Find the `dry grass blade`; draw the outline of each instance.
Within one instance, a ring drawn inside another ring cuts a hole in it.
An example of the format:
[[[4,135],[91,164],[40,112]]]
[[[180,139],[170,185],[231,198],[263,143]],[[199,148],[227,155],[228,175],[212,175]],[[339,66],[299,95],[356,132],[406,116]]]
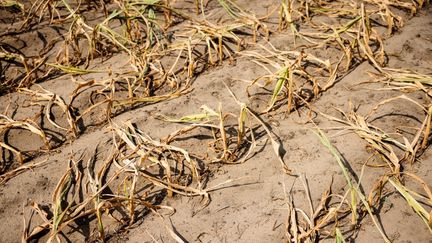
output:
[[[254,117],[262,126],[265,130],[268,136],[269,137],[275,154],[282,167],[283,171],[287,174],[292,175],[294,175],[292,170],[288,167],[283,159],[283,152],[284,150],[282,145],[278,140],[278,139],[270,129],[268,125],[260,118],[258,114],[257,114],[253,111],[251,109],[247,108],[248,113]]]
[[[0,64],[2,68],[0,70],[1,88],[0,92],[9,91],[13,91],[17,87],[27,87],[31,85],[39,80],[39,72],[46,72],[40,69],[44,64],[48,57],[42,57],[38,58],[34,57],[28,57],[23,54],[17,49],[11,50],[10,46],[6,44],[0,43]]]
[[[22,152],[15,148],[3,142],[0,142],[0,147],[3,151],[3,149],[10,151],[15,154],[16,158],[17,161],[21,164],[23,164],[24,160],[24,156],[23,156]],[[3,172],[5,166],[4,163],[6,162],[2,162],[1,167]],[[6,160],[8,159],[4,159],[2,160]]]
[[[245,25],[241,23],[235,23],[223,26],[218,26],[210,23],[202,24],[198,24],[194,23],[190,28],[191,28],[189,36],[192,36],[192,39],[195,40],[195,45],[199,44],[203,42],[206,44],[207,53],[208,60],[210,64],[216,64],[217,62],[221,63],[226,57],[232,57],[233,53],[230,47],[230,43],[234,43],[239,51],[241,44],[241,40],[239,36],[234,33],[240,29]],[[183,48],[188,46],[186,44]]]
[[[38,162],[34,162],[22,165],[19,167],[15,169],[1,175],[0,176],[0,186],[4,185],[5,184],[11,179],[27,171],[28,170],[33,170],[33,169],[43,165],[48,161],[46,160]]]
[[[179,243],[183,243],[187,242],[182,236],[178,234],[174,227],[172,222],[170,218],[169,221],[169,223],[167,223],[165,218],[159,213],[153,210],[153,212],[157,214],[162,221],[166,229],[169,233],[171,237],[175,240],[175,242]]]
[[[103,184],[103,180],[102,178],[105,174],[107,168],[111,162],[112,161],[108,161],[96,175],[94,171],[95,170],[96,158],[93,158],[88,161],[87,167],[88,185],[90,188],[92,194],[96,195],[93,200],[95,212],[97,220],[97,226],[99,234],[99,238],[102,242],[105,241],[105,234],[104,227],[102,219],[102,211],[103,203],[101,197],[98,193],[98,192]]]

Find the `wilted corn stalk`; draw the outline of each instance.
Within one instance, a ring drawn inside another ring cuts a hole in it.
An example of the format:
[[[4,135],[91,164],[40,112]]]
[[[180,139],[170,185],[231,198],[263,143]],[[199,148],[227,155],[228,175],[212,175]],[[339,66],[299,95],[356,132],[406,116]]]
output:
[[[82,15],[78,13],[66,2],[62,1],[70,13],[70,17],[73,19],[63,48],[57,58],[63,57],[62,63],[68,63],[71,61],[73,65],[80,63],[84,57],[87,67],[95,55],[112,55],[113,51],[124,51],[129,55],[132,60],[139,58],[138,52],[134,53],[139,49],[148,49],[155,45],[155,38],[159,38],[155,31],[159,28],[155,20],[155,13],[153,7],[157,1],[139,2],[118,2],[119,8],[113,11],[102,21],[93,26],[89,25],[84,19]],[[125,34],[119,32],[111,27],[114,20],[126,21],[127,27]],[[146,33],[146,39],[145,41],[138,35],[142,28]],[[84,37],[86,47],[78,41]],[[87,52],[83,57],[81,49],[87,49]],[[71,57],[70,50],[74,51]]]
[[[110,165],[111,161],[107,161],[99,171],[99,172],[95,174],[95,170],[96,158],[93,158],[88,161],[87,165],[88,187],[90,188],[91,194],[94,194],[93,202],[96,216],[97,220],[97,226],[99,234],[99,239],[103,241],[105,240],[105,235],[104,226],[103,222],[102,217],[103,200],[98,192],[101,188],[103,184],[103,178],[106,174],[106,171]]]
[[[269,112],[280,99],[281,92],[285,90],[284,97],[287,101],[288,111],[295,109],[300,105],[305,104],[317,96],[320,92],[325,90],[332,86],[337,76],[336,71],[341,61],[341,59],[334,68],[331,64],[329,60],[323,60],[309,53],[294,51],[281,51],[269,44],[270,48],[260,45],[260,47],[264,54],[256,51],[246,51],[241,53],[241,55],[253,58],[253,62],[265,69],[269,74],[254,79],[248,87],[248,89],[255,85],[263,86],[264,87],[276,81],[274,85],[273,92],[267,108],[264,112]],[[318,77],[306,69],[309,63],[313,63],[316,67],[315,71],[325,71],[329,77]],[[261,80],[265,84],[260,84]]]
[[[424,150],[429,143],[431,124],[431,108],[428,108],[411,99],[404,95],[403,95],[385,100],[379,103],[374,107],[370,111],[367,115],[363,116],[353,111],[346,113],[338,109],[344,118],[341,119],[323,114],[321,114],[329,119],[345,125],[344,129],[350,130],[356,133],[361,138],[365,140],[369,145],[373,149],[383,158],[393,173],[398,174],[401,172],[401,163],[405,161],[412,163],[416,160],[418,155]],[[378,109],[387,104],[397,100],[405,100],[420,108],[426,115],[421,125],[410,142],[409,140],[401,134],[399,134],[400,139],[391,136],[378,127],[372,125],[369,121],[372,115],[376,113]],[[398,148],[403,152],[403,156],[398,156],[396,152]]]
[[[385,63],[384,45],[380,36],[372,26],[369,16],[364,4],[362,4],[360,9],[361,13],[361,25],[359,31],[357,35],[357,41],[359,45],[361,50],[365,55],[372,63],[376,69],[381,70]],[[378,46],[378,51],[374,52],[371,47],[372,44]]]
[[[397,178],[391,178],[388,180],[393,187],[402,195],[412,209],[413,209],[426,225],[431,233],[432,233],[432,216],[431,212],[428,212],[422,204],[414,197],[415,193],[407,188],[399,182]],[[432,206],[431,199],[432,201],[431,193],[429,188],[426,184],[425,186],[426,192],[428,192],[429,199],[429,203],[425,203],[430,207]]]
[[[238,30],[245,25],[241,23],[237,23],[221,26],[216,25],[206,22],[208,23],[200,24],[195,23],[190,26],[190,36],[194,39],[198,40],[200,44],[203,43],[206,49],[206,55],[211,65],[222,62],[226,57],[226,56],[231,57],[234,52],[231,48],[229,44],[234,44],[237,46],[237,50],[240,50],[241,43],[241,39],[234,32]]]
[[[119,127],[115,124],[113,128],[115,132],[126,146],[122,151],[121,155],[116,159],[120,166],[126,166],[126,171],[137,174],[157,186],[167,189],[170,194],[174,193],[191,196],[196,195],[201,195],[205,196],[208,194],[202,189],[201,180],[201,169],[198,163],[191,157],[187,151],[181,148],[161,142],[155,141],[141,131],[136,128],[129,122],[126,128]],[[177,182],[186,176],[191,176],[192,182],[196,184],[196,188],[189,186],[190,182],[183,186]],[[160,169],[164,171],[164,175],[161,179],[148,173],[156,169]]]
[[[47,12],[51,21],[54,19],[54,14],[60,15],[60,14],[57,9],[58,3],[61,1],[55,0],[46,0],[48,1],[40,0],[35,0],[37,1],[33,2],[29,10],[26,11],[26,15],[27,15],[23,22],[21,26],[21,28],[28,28],[32,23],[35,19],[37,23],[40,23],[46,15],[45,14]]]
[[[29,170],[33,170],[33,169],[41,166],[46,164],[47,162],[47,160],[44,160],[40,161],[30,162],[22,165],[15,169],[8,171],[5,173],[3,173],[3,165],[0,165],[0,186],[2,186],[6,183],[11,179],[18,175],[23,173]]]
[[[8,136],[8,132],[12,129],[22,129],[27,130],[36,135],[40,137],[44,144],[47,150],[51,149],[51,145],[44,131],[33,121],[29,119],[18,121],[8,117],[6,115],[0,114],[0,135],[4,137],[4,136]],[[10,145],[2,139],[4,141],[0,141],[0,148],[10,151],[16,155],[16,160],[23,164],[24,158],[21,150]],[[5,163],[6,158],[2,157],[3,163]],[[4,166],[2,163],[0,168]]]
[[[94,54],[97,48],[97,43],[93,38],[94,28],[88,25],[80,15],[71,12],[73,19],[70,25],[69,29],[62,47],[58,52],[56,56],[56,60],[60,65],[73,66],[81,63],[84,57],[86,65],[87,67],[94,58]],[[83,36],[86,44],[85,48],[87,49],[87,53],[83,53],[82,49],[83,44],[79,44]]]
[[[367,200],[365,195],[362,193],[360,180],[356,182],[349,173],[346,165],[344,165],[348,162],[344,160],[342,156],[337,149],[332,145],[330,141],[324,133],[319,129],[315,133],[319,138],[322,144],[327,147],[332,154],[335,158],[340,168],[341,168],[346,181],[347,181],[349,188],[347,192],[350,192],[351,196],[350,206],[351,206],[352,219],[352,223],[355,224],[358,219],[358,210],[366,210],[370,216],[374,224],[380,233],[383,238],[385,242],[390,242],[383,230],[372,210],[371,206]],[[361,204],[364,208],[359,207],[359,204],[358,200],[360,200]]]
[[[123,218],[117,221],[124,227],[133,222],[136,206],[142,206],[156,212],[157,209],[164,208],[172,210],[170,207],[154,205],[153,199],[148,195],[152,193],[154,188],[145,186],[145,190],[138,194],[133,193],[129,196],[116,193],[111,193],[111,187],[116,187],[123,176],[128,176],[131,169],[130,159],[120,156],[123,145],[119,147],[113,146],[111,151],[108,156],[99,167],[100,168],[96,174],[95,171],[96,156],[88,161],[88,166],[86,170],[81,170],[81,161],[70,160],[66,172],[60,179],[53,193],[51,213],[54,216],[48,217],[47,209],[34,202],[32,207],[42,219],[42,223],[31,228],[26,226],[23,236],[23,241],[29,241],[38,239],[49,231],[48,243],[55,241],[60,242],[60,236],[69,228],[76,224],[78,220],[84,217],[95,217],[97,220],[97,229],[99,233],[99,240],[105,241],[106,234],[103,223],[103,214],[115,218],[114,214],[121,211]],[[159,183],[158,179],[148,174],[140,174],[139,178],[150,181],[155,184]],[[124,164],[115,171],[109,174],[113,164],[117,165]],[[81,185],[87,177],[87,190],[82,190]],[[206,195],[206,193],[199,190],[195,190],[196,195]],[[128,190],[133,191],[136,189],[132,184]],[[129,216],[123,213],[129,211]]]
[[[279,31],[280,31],[288,27],[289,27],[294,37],[294,42],[295,44],[297,38],[299,37],[313,43],[313,42],[303,36],[298,30],[295,22],[293,16],[294,10],[294,1],[292,0],[281,0],[281,6],[279,10],[279,21],[278,25]]]
[[[228,86],[224,83],[225,86],[235,101],[240,107],[240,115],[239,122],[242,122],[244,120],[253,118],[265,131],[269,138],[271,142],[272,147],[277,158],[282,168],[283,172],[289,175],[294,175],[293,171],[287,166],[285,162],[283,157],[283,153],[284,149],[283,150],[282,144],[279,138],[275,133],[271,131],[271,128],[257,113],[247,106],[247,104],[240,101]],[[255,139],[253,135],[253,130],[251,130],[252,139],[253,143],[250,152],[255,146]]]
[[[244,28],[253,30],[253,40],[254,44],[257,40],[259,34],[262,35],[266,39],[268,39],[270,34],[270,30],[267,26],[262,20],[263,20],[269,17],[265,16],[260,18],[256,17],[253,12],[246,11],[239,6],[234,2],[230,0],[218,0],[219,3],[230,16],[238,22],[244,24]],[[260,32],[261,29],[263,32],[262,34]]]
[[[0,82],[1,80],[0,89],[0,93],[12,90],[17,87],[28,87],[33,84],[40,80],[40,72],[44,73],[42,77],[46,75],[46,72],[41,69],[44,64],[46,60],[46,57],[37,58],[33,57],[27,57],[21,53],[17,53],[6,50],[8,48],[2,46],[2,43],[0,43]]]
[[[426,148],[429,144],[430,135],[432,126],[431,122],[432,118],[432,106],[427,107],[404,95],[396,96],[396,97],[385,100],[377,104],[369,113],[365,118],[368,119],[381,107],[391,102],[401,100],[405,100],[419,108],[426,115],[421,125],[417,130],[417,132],[411,142],[407,138],[403,137],[403,142],[404,146],[402,146],[402,143],[398,143],[394,142],[395,145],[402,149],[405,153],[404,159],[411,163],[415,162],[417,155],[421,154]]]
[[[52,218],[48,218],[47,214],[41,206],[34,202],[32,206],[41,218],[43,222],[42,224],[36,227],[30,232],[25,232],[23,240],[28,241],[35,238],[39,234],[48,229],[49,231],[49,237],[47,242],[54,242],[52,241],[60,242],[59,234],[63,231],[62,230],[77,218],[87,215],[87,213],[82,214],[83,205],[76,205],[75,202],[81,190],[80,185],[82,175],[77,166],[77,162],[70,160],[68,163],[68,167],[65,173],[59,181],[52,195]]]
[[[370,73],[373,79],[367,82],[381,82],[389,86],[389,89],[405,91],[415,91],[420,90],[429,96],[432,96],[431,85],[432,87],[432,76],[408,70],[401,69],[383,68],[382,73]]]
[[[405,10],[409,10],[411,15],[414,15],[417,11],[418,9],[422,8],[424,4],[429,2],[429,0],[421,0],[413,2],[407,2],[399,0],[392,1],[374,0],[367,0],[364,2],[367,2],[374,5],[383,6],[400,8]]]
[[[21,92],[32,97],[33,98],[32,105],[45,105],[45,109],[44,114],[48,121],[55,127],[64,131],[71,132],[73,136],[77,137],[79,132],[77,126],[77,121],[74,114],[73,108],[68,104],[59,96],[52,92],[45,89],[38,85],[38,90],[27,89],[25,88],[18,90]],[[61,126],[52,119],[53,115],[52,110],[54,106],[58,106],[62,111],[66,118],[69,128],[65,128]]]
[[[176,119],[166,117],[162,116],[162,119],[170,122],[183,123],[187,124],[186,127],[172,133],[163,140],[169,143],[174,142],[177,138],[195,130],[202,128],[209,132],[211,137],[213,137],[213,141],[209,142],[209,147],[217,156],[213,158],[209,158],[209,162],[226,163],[242,163],[248,159],[255,146],[254,136],[251,128],[247,124],[248,120],[246,111],[244,106],[240,111],[240,113],[237,119],[239,124],[232,124],[228,122],[229,117],[236,115],[229,113],[224,113],[220,106],[218,112],[204,105],[201,108],[203,112],[186,116]],[[227,132],[230,128],[234,128],[236,132]]]

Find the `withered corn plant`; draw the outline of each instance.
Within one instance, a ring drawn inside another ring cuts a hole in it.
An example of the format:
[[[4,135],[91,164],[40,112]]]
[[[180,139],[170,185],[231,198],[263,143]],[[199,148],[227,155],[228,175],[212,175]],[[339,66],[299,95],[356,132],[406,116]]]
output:
[[[0,163],[0,171],[2,172],[9,167],[12,161],[18,161],[21,165],[26,158],[25,153],[29,151],[22,151],[21,149],[9,144],[7,137],[9,133],[12,129],[17,130],[26,130],[38,136],[41,140],[44,145],[44,148],[40,148],[40,150],[48,150],[52,147],[49,139],[46,134],[35,122],[30,119],[20,120],[15,120],[5,115],[0,114],[0,136],[1,134],[0,145],[1,154]]]
[[[246,57],[252,58],[253,62],[261,67],[269,73],[259,77],[251,81],[247,90],[252,89],[255,85],[264,88],[269,85],[273,91],[267,107],[263,112],[267,112],[271,110],[282,101],[287,104],[288,111],[291,111],[307,103],[318,96],[321,92],[326,90],[334,84],[337,78],[337,73],[341,60],[333,66],[329,60],[325,60],[317,57],[311,53],[307,53],[304,51],[285,51],[279,50],[269,43],[268,46],[260,45],[258,51],[245,51],[240,54]],[[322,76],[315,75],[319,72]],[[249,97],[252,93],[248,91]]]
[[[364,208],[370,215],[375,223],[374,214],[379,212],[372,209],[379,208],[382,203],[382,196],[390,191],[394,190],[402,195],[408,204],[428,227],[431,231],[430,215],[425,208],[432,206],[430,189],[426,182],[418,176],[406,170],[407,166],[418,161],[424,150],[429,146],[430,138],[431,109],[404,95],[400,95],[380,102],[369,111],[369,113],[362,115],[352,109],[349,113],[338,109],[343,118],[321,114],[325,117],[343,125],[342,127],[336,127],[331,129],[345,130],[353,132],[366,142],[368,150],[372,152],[383,163],[373,164],[367,161],[363,166],[361,174],[363,175],[367,167],[380,167],[384,168],[381,174],[376,180],[372,189],[369,193],[368,197],[359,190],[359,186],[355,187],[352,182],[348,181],[350,176],[346,167],[347,162],[332,145],[321,130],[317,132],[323,144],[326,145],[335,156],[339,164],[344,170],[344,175],[347,179],[351,192],[355,191],[357,195],[351,195],[351,208],[353,219],[353,223],[358,216],[354,214],[359,211],[358,198],[362,203]],[[418,126],[413,128],[414,132],[411,134],[402,133],[403,129],[395,132],[390,131],[386,128],[382,128],[372,124],[379,111],[385,106],[392,103],[402,101],[417,108],[420,112],[424,114],[424,117]],[[404,184],[409,180],[413,181],[425,190],[422,194],[415,190],[407,188]],[[388,241],[387,237],[380,228],[379,224],[376,224],[384,239]]]
[[[113,138],[112,146],[105,159],[101,161],[95,156],[89,159],[84,170],[81,161],[70,160],[69,165],[65,173],[60,179],[53,193],[52,206],[49,210],[34,202],[32,207],[42,219],[42,224],[32,226],[31,221],[26,225],[22,240],[27,241],[38,239],[46,233],[50,242],[54,241],[59,242],[63,236],[67,238],[66,230],[76,224],[78,220],[84,217],[95,217],[94,227],[97,239],[104,242],[113,232],[106,231],[104,222],[109,218],[114,219],[123,229],[133,224],[137,219],[150,212],[158,214],[157,209],[168,209],[172,211],[172,208],[158,204],[158,200],[166,196],[180,195],[189,197],[200,196],[208,199],[208,191],[216,188],[205,188],[205,169],[183,148],[154,140],[138,129],[131,123],[127,123],[125,127],[112,123]]]

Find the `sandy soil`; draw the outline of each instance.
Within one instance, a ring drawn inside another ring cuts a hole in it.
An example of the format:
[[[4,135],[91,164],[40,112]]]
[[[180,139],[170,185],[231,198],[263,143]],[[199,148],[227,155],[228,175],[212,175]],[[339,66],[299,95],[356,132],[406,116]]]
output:
[[[252,157],[240,164],[209,163],[207,174],[210,199],[209,205],[204,197],[186,197],[178,195],[171,197],[163,190],[151,199],[153,203],[174,208],[174,213],[168,209],[160,210],[156,213],[144,208],[138,213],[134,223],[126,227],[108,214],[104,216],[105,232],[110,242],[175,242],[170,232],[170,227],[186,242],[286,242],[289,194],[292,198],[295,206],[309,213],[309,204],[302,181],[307,179],[313,205],[318,205],[322,195],[330,186],[334,194],[342,194],[346,189],[346,183],[340,168],[331,154],[314,133],[315,126],[310,122],[311,110],[314,123],[324,130],[349,164],[352,173],[361,179],[363,189],[366,194],[372,189],[377,178],[387,169],[367,167],[362,175],[362,164],[369,160],[373,163],[380,163],[379,157],[373,157],[365,141],[349,131],[331,129],[340,125],[324,117],[320,112],[340,118],[340,114],[335,108],[348,112],[352,106],[357,107],[357,113],[365,115],[381,101],[400,95],[401,91],[388,90],[385,84],[366,83],[370,78],[369,72],[377,72],[371,63],[363,60],[339,79],[333,87],[310,100],[309,107],[304,106],[291,113],[280,110],[262,115],[282,143],[284,151],[283,159],[296,176],[288,175],[283,171],[264,130],[260,128],[256,131],[257,147]],[[38,203],[41,208],[50,208],[52,192],[65,171],[69,160],[83,161],[80,166],[87,168],[86,162],[95,157],[98,166],[110,153],[113,142],[111,125],[104,122],[105,114],[97,110],[82,121],[80,135],[76,138],[50,125],[44,118],[35,117],[40,107],[22,105],[30,100],[25,94],[14,92],[0,96],[0,110],[16,119],[33,117],[53,133],[53,150],[40,152],[45,145],[36,135],[20,130],[12,131],[7,142],[30,152],[26,164],[43,163],[12,178],[0,187],[0,242],[19,242],[24,228],[23,217],[27,223],[31,217],[30,228],[43,222],[31,209],[32,203]],[[251,58],[239,55],[232,61],[228,60],[219,65],[205,69],[193,82],[191,91],[177,98],[146,105],[139,105],[128,111],[116,113],[112,119],[113,124],[125,124],[130,121],[152,138],[162,138],[183,127],[183,124],[172,123],[157,119],[161,114],[170,117],[181,117],[199,112],[202,105],[214,108],[221,106],[224,112],[238,113],[239,107],[225,87],[224,81],[241,101],[258,110],[263,110],[271,93],[257,89],[254,98],[248,97],[245,91],[248,85],[244,80],[251,80],[266,72],[252,62]],[[387,67],[408,69],[432,76],[432,9],[427,7],[408,20],[404,27],[384,42],[388,60]],[[376,210],[380,223],[389,239],[395,242],[431,242],[431,232],[418,216],[407,204],[403,197],[393,189],[389,189],[382,199],[381,208]],[[420,126],[425,113],[412,103],[403,101],[386,103],[373,118],[373,124],[390,133],[409,127]],[[346,240],[354,242],[381,242],[382,238],[370,218],[366,216],[359,225],[342,227]],[[88,217],[63,230],[70,242],[97,241],[95,218]],[[212,152],[207,148],[212,134],[201,130],[174,143],[194,154],[204,157]],[[432,168],[431,152],[428,148],[414,164],[404,166],[404,172],[413,172],[430,185]],[[75,87],[68,75],[41,82],[41,86],[67,99]],[[128,61],[120,54],[94,65],[94,69],[110,68],[114,70],[125,69]],[[290,32],[276,32],[271,35],[270,42],[275,46],[284,50],[292,50],[285,44]],[[403,93],[423,105],[430,104],[430,96],[421,91]],[[336,60],[338,54],[326,49],[320,54]],[[103,79],[105,74],[90,74],[79,79]],[[77,104],[88,107],[86,96],[81,96]],[[57,123],[67,126],[67,120],[58,117]],[[9,166],[9,171],[19,166],[15,160]],[[32,32],[25,36],[27,43],[36,33]],[[414,183],[410,188],[421,190],[420,186]],[[255,46],[248,46],[245,51],[254,50]],[[221,9],[215,9],[215,19]],[[330,237],[322,241],[335,241]],[[122,212],[112,213],[118,216]]]

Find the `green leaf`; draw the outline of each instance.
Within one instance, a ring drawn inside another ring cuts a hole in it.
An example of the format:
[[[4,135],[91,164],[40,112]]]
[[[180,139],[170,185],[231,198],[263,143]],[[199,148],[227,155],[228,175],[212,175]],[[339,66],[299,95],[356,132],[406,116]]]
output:
[[[152,5],[153,5],[160,2],[160,0],[143,0],[143,4]]]
[[[280,74],[278,79],[271,99],[267,111],[271,109],[274,105],[277,99],[277,98],[285,84],[288,78],[289,70],[287,67],[285,67],[280,70]]]
[[[17,1],[11,0],[2,0],[4,1],[0,1],[0,7],[7,8],[17,8],[21,11],[25,10],[24,9],[24,5],[21,3]]]
[[[149,8],[149,10],[148,15],[149,19],[154,20],[156,19],[156,16],[154,11],[153,8]]]
[[[101,73],[106,71],[100,70],[80,69],[80,68],[68,66],[60,65],[59,64],[47,63],[48,66],[51,66],[61,70],[67,73],[71,74],[75,74],[79,75],[91,73]]]
[[[344,243],[346,242],[340,230],[338,229],[340,228],[336,228],[336,243]]]
[[[212,117],[216,117],[220,115],[217,112],[210,108],[204,105],[200,107],[204,112],[205,113],[194,114],[182,117],[177,119],[170,118],[166,118],[165,120],[171,122],[183,123],[194,122],[203,121],[201,120],[209,119]]]

